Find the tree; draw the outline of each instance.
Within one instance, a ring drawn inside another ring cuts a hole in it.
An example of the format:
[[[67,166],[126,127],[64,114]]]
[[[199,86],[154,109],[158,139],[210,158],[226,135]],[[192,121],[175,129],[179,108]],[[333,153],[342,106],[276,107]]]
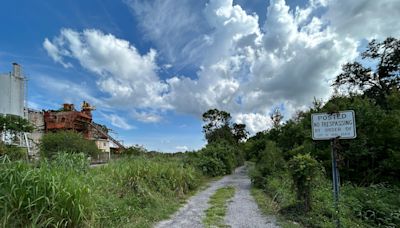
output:
[[[283,118],[284,118],[282,114],[280,112],[278,107],[273,114],[272,113],[270,117],[273,123],[273,127],[276,128],[278,128],[280,125]]]
[[[202,116],[205,123],[203,127],[203,131],[208,142],[212,142],[217,141],[222,138],[223,139],[225,139],[230,142],[234,140],[233,134],[232,134],[230,126],[231,116],[228,112],[217,110],[219,109],[211,109],[206,112]]]
[[[243,141],[248,138],[247,137],[249,133],[246,129],[246,125],[244,124],[238,124],[234,123],[233,126],[233,135],[237,142],[238,143]]]
[[[367,97],[375,99],[378,104],[385,105],[385,97],[393,90],[399,90],[400,86],[400,40],[390,37],[380,43],[375,40],[375,39],[370,42],[366,51],[361,54],[362,59],[368,59],[373,61],[371,62],[377,62],[377,66],[373,69],[364,66],[358,62],[348,63],[342,66],[342,70],[343,72],[337,76],[333,85],[337,88],[346,85],[350,93],[359,90],[363,91]]]
[[[1,132],[4,128],[5,131],[10,131],[11,133],[22,132],[31,132],[35,129],[33,127],[28,120],[23,118],[19,116],[13,115],[0,115],[0,130]]]

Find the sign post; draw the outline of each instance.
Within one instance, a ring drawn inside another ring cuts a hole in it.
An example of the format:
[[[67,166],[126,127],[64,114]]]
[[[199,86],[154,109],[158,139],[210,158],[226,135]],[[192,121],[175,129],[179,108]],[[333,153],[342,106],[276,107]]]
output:
[[[356,132],[355,115],[353,110],[347,110],[334,113],[318,113],[312,114],[311,118],[312,130],[312,136],[313,140],[331,140],[332,171],[333,185],[333,190],[334,204],[336,215],[336,227],[339,228],[340,227],[339,212],[338,201],[339,203],[339,193],[340,179],[339,172],[337,164],[337,150],[339,143],[339,139],[352,139],[356,138]]]

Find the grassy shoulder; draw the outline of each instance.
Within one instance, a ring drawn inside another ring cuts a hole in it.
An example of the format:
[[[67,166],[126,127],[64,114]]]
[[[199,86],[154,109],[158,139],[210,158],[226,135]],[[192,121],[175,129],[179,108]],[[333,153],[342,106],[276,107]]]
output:
[[[262,189],[256,188],[252,188],[252,194],[262,211],[268,214],[275,214],[278,219],[278,223],[283,227],[335,227],[334,221],[335,213],[333,205],[332,187],[330,181],[323,179],[319,180],[319,185],[315,187],[312,196],[312,210],[306,213],[302,209],[296,200],[296,196],[287,180],[287,174],[280,176],[272,176],[268,178],[266,189],[267,195]],[[397,227],[400,222],[400,211],[398,205],[400,205],[400,188],[395,186],[376,185],[365,187],[355,186],[348,184],[341,185],[340,195],[339,210],[338,214],[342,227],[377,227],[379,223],[383,227]]]
[[[155,156],[151,157],[142,156],[121,159],[100,167],[88,169],[88,164],[84,164],[86,159],[81,159],[75,155],[68,155],[50,162],[43,162],[36,166],[22,162],[14,162],[3,160],[0,165],[0,218],[1,226],[8,227],[42,226],[57,227],[61,226],[72,227],[151,227],[156,222],[167,218],[179,208],[183,202],[208,181],[197,169],[184,163],[181,159]]]
[[[191,166],[185,167],[182,162],[174,158],[169,159],[165,158],[161,159],[156,157],[152,158],[145,158],[126,158],[92,170],[91,174],[95,183],[95,192],[97,198],[99,217],[97,221],[98,225],[113,227],[150,227],[156,222],[167,218],[178,209],[183,202],[205,182],[205,178],[195,169]]]
[[[206,216],[203,220],[203,224],[207,227],[227,227],[224,223],[223,221],[227,211],[227,201],[234,196],[235,192],[235,188],[231,186],[221,188],[216,191],[210,198],[209,202],[208,202],[210,206],[205,212]]]
[[[268,195],[260,189],[253,187],[251,190],[251,194],[255,200],[262,213],[266,215],[272,215],[276,216],[278,224],[282,227],[285,228],[297,228],[304,227],[297,223],[292,221],[288,221],[283,218],[279,213],[279,209],[280,207],[278,203],[276,202]]]

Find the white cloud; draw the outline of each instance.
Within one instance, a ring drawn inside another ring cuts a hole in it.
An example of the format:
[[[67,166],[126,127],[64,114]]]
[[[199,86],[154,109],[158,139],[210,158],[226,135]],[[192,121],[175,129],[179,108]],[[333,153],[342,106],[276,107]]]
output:
[[[68,63],[65,63],[62,58],[62,54],[58,48],[57,46],[52,43],[46,38],[44,42],[43,41],[43,46],[45,50],[46,50],[48,54],[54,61],[59,63],[63,65],[66,68],[72,67],[72,64]],[[57,42],[56,40],[55,42]]]
[[[156,58],[157,52],[151,48],[146,55],[141,55],[134,46],[125,40],[119,39],[110,34],[105,34],[100,31],[92,29],[79,32],[69,29],[62,29],[60,35],[54,38],[52,43],[46,39],[43,45],[53,47],[57,50],[58,58],[57,62],[64,61],[69,58],[77,59],[81,66],[94,73],[98,76],[97,83],[101,91],[105,92],[109,95],[108,102],[114,106],[124,107],[128,104],[135,107],[156,107],[169,108],[163,103],[162,93],[166,92],[167,88],[166,84],[159,80],[157,73],[158,67],[156,63]],[[52,56],[52,49],[47,49],[50,56]]]
[[[148,123],[156,123],[161,121],[162,119],[162,117],[158,114],[154,112],[136,111],[135,110],[132,114],[133,118],[141,122]]]
[[[333,30],[341,36],[349,36],[358,39],[369,39],[374,38],[383,39],[389,36],[398,37],[400,36],[400,23],[397,22],[400,15],[400,1],[396,0],[381,0],[377,1],[369,0],[358,0],[354,1],[340,0],[327,0],[328,10],[326,14],[322,18],[330,23]]]
[[[176,150],[184,152],[189,150],[190,149],[186,146],[176,146]]]
[[[236,123],[240,123],[245,124],[248,131],[252,134],[254,134],[258,132],[269,128],[272,126],[272,122],[270,116],[261,114],[253,113],[240,113],[236,115],[233,118]]]
[[[135,128],[135,127],[131,125],[123,118],[115,114],[104,114],[103,112],[103,116],[114,126],[125,130],[130,130]]]
[[[92,91],[87,85],[83,84],[79,84],[69,81],[60,79],[56,79],[56,77],[47,75],[37,75],[36,77],[39,86],[52,94],[56,94],[61,96],[61,98],[64,102],[71,103],[80,104],[83,100],[88,101],[91,105],[98,106],[105,108],[109,108],[110,106],[100,99],[94,96]],[[50,99],[54,97],[49,97],[46,99]],[[59,92],[62,91],[62,93]]]
[[[267,20],[263,28],[264,34],[260,29],[257,16],[247,14],[239,5],[234,5],[228,0],[214,0],[209,3],[204,10],[204,14],[210,26],[214,28],[207,36],[206,55],[196,79],[191,79],[183,76],[170,78],[167,82],[170,86],[170,92],[165,98],[177,111],[199,115],[210,108],[217,108],[226,110],[236,116],[236,120],[246,123],[251,132],[262,130],[270,126],[270,119],[263,114],[277,104],[284,103],[287,107],[286,116],[292,115],[296,109],[303,108],[312,101],[314,96],[326,98],[330,95],[329,80],[338,72],[341,64],[352,59],[356,56],[357,42],[351,39],[340,39],[323,25],[322,21],[316,17],[308,19],[315,9],[322,4],[313,3],[306,9],[301,9],[304,15],[300,16],[292,13],[283,0],[272,1],[267,12]]]
[[[284,0],[271,0],[267,12],[266,22],[260,27],[257,14],[246,13],[241,6],[233,4],[233,0],[210,0],[206,5],[201,1],[188,1],[158,0],[152,1],[126,0],[136,17],[147,39],[155,44],[157,51],[151,49],[145,54],[140,54],[134,46],[127,41],[119,39],[110,34],[104,34],[97,30],[86,30],[79,32],[69,29],[62,30],[59,36],[50,41],[46,39],[43,45],[53,59],[66,67],[70,66],[67,59],[77,59],[83,67],[98,75],[97,84],[100,90],[108,94],[107,103],[120,107],[135,107],[136,111],[130,111],[135,119],[145,122],[157,122],[161,120],[160,110],[169,109],[198,116],[211,108],[223,109],[231,113],[236,121],[246,123],[252,133],[271,127],[270,117],[266,114],[278,104],[284,104],[284,114],[288,119],[296,110],[306,108],[312,101],[314,97],[326,99],[333,93],[330,87],[332,80],[340,71],[342,64],[354,60],[358,55],[357,49],[361,40],[374,37],[399,36],[400,26],[395,15],[399,15],[400,2],[393,0],[369,1],[355,1],[311,0],[304,6],[290,9]],[[169,75],[165,81],[161,80],[158,75],[160,69],[178,68],[190,65],[198,70],[192,75]],[[159,68],[156,59],[165,60]]]
[[[139,18],[139,26],[143,29],[145,37],[151,40],[161,51],[161,55],[174,65],[178,63],[181,66],[192,64],[196,64],[199,60],[203,59],[202,54],[203,46],[203,31],[208,29],[200,9],[204,7],[204,1],[180,0],[182,1],[168,0],[142,1],[138,0],[126,0],[127,5],[131,8],[133,13]]]

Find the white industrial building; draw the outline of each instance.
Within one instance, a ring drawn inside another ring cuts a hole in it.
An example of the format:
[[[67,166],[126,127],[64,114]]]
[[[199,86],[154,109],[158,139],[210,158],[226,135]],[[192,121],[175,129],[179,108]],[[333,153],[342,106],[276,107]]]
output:
[[[39,150],[38,146],[43,135],[46,131],[46,121],[43,115],[46,113],[55,117],[57,115],[64,115],[64,117],[72,116],[76,113],[82,115],[82,111],[78,112],[73,108],[68,112],[47,111],[47,112],[29,109],[27,107],[25,103],[26,79],[21,71],[20,65],[16,63],[12,63],[12,72],[0,74],[0,115],[15,115],[27,119],[34,126],[35,130],[31,133],[22,132],[18,133],[12,133],[5,130],[4,126],[0,126],[0,141],[5,143],[27,148],[27,150],[29,157],[35,157]],[[92,136],[87,138],[94,141],[99,149],[108,155],[108,160],[110,157],[110,140],[119,148],[123,148],[123,145],[109,135],[107,128],[92,122],[90,113],[90,118],[88,135]],[[64,104],[68,106],[72,104]],[[70,124],[74,124],[73,120]]]
[[[0,74],[0,114],[10,114],[19,116],[24,118],[25,96],[25,79],[21,72],[21,67],[17,63],[13,63],[12,72],[3,74]]]
[[[27,118],[27,112],[24,111],[25,103],[25,92],[26,80],[21,71],[21,67],[17,63],[13,63],[12,72],[0,74],[0,115],[12,115],[19,116],[23,118]],[[1,137],[0,140],[8,144],[11,144],[27,148],[29,155],[32,155],[31,147],[29,142],[28,133],[22,132],[17,133],[13,133],[5,131],[3,126],[0,126]]]

